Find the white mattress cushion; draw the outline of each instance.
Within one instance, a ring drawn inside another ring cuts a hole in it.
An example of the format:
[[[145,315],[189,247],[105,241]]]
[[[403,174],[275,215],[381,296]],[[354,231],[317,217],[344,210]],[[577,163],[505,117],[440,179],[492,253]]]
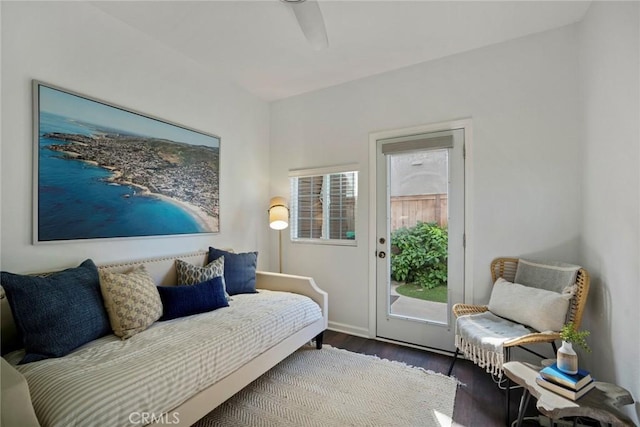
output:
[[[289,336],[322,317],[320,307],[308,297],[290,293],[261,290],[256,294],[237,294],[228,307],[211,312],[165,322],[157,322],[150,328],[125,341],[111,335],[92,342],[64,357],[16,366],[28,381],[36,414],[43,427],[62,426],[115,425],[135,425],[137,419],[129,414],[145,412],[155,414],[165,413],[176,407],[195,394],[240,368],[244,364]],[[5,357],[13,364],[20,360],[22,351],[17,351]]]

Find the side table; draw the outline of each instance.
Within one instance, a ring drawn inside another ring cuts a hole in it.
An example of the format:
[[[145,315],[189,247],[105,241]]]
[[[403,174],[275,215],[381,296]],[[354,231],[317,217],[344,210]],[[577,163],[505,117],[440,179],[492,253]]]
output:
[[[542,367],[527,363],[514,361],[503,364],[503,369],[508,378],[524,388],[518,414],[517,427],[521,426],[525,410],[531,395],[537,399],[537,408],[540,413],[554,420],[569,417],[586,417],[617,426],[637,426],[629,417],[619,410],[620,407],[634,403],[632,396],[626,389],[610,383],[596,382],[595,387],[581,398],[576,401],[569,400],[538,385],[535,380]]]

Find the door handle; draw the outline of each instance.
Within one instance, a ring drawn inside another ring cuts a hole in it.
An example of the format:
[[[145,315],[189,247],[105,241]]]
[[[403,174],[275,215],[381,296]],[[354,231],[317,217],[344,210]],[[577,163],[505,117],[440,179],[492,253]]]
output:
[[[378,253],[378,257],[382,259],[384,259],[386,257],[386,253],[383,251],[379,251]]]

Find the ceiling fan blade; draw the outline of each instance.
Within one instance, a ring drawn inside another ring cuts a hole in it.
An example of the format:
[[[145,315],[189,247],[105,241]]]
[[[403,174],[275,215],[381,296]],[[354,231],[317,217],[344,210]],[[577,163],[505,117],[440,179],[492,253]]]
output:
[[[324,21],[320,8],[316,0],[307,0],[299,1],[296,2],[288,1],[291,6],[301,28],[306,38],[317,51],[328,47],[328,39]]]

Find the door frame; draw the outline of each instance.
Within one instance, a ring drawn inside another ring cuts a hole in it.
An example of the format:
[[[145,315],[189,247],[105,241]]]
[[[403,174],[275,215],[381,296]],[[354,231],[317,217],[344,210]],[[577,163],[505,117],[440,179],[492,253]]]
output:
[[[398,137],[409,135],[458,129],[464,129],[464,202],[465,206],[464,219],[465,236],[464,259],[464,277],[463,296],[462,300],[466,303],[472,302],[473,264],[473,249],[472,208],[473,182],[472,175],[472,118],[468,118],[411,127],[373,132],[369,134],[369,238],[368,246],[369,258],[369,309],[368,330],[369,338],[377,339],[377,319],[376,315],[377,305],[376,269],[377,261],[376,253],[377,249],[377,168],[376,164],[377,156],[377,140]]]

